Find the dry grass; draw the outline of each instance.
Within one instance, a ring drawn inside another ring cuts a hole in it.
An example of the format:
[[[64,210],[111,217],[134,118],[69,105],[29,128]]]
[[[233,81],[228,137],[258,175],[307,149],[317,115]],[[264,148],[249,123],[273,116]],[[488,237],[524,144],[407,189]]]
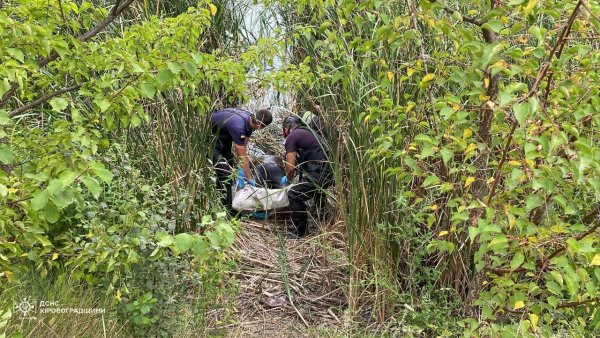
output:
[[[317,235],[311,235],[307,239],[293,240],[285,239],[285,223],[269,220],[262,222],[248,221],[243,223],[233,251],[238,258],[238,269],[231,272],[231,277],[235,279],[238,289],[233,302],[234,309],[233,323],[214,328],[226,329],[228,337],[304,337],[309,335],[305,329],[320,326],[341,326],[343,317],[343,312],[346,306],[347,264],[345,252],[345,241],[341,236],[342,224],[321,225],[317,234],[315,223],[311,224],[311,230]],[[218,317],[218,312],[211,315]]]

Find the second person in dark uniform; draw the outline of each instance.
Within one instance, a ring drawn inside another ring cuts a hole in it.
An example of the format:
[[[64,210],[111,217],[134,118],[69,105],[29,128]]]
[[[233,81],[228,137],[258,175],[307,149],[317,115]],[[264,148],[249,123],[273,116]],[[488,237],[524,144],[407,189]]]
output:
[[[283,134],[286,139],[285,144],[286,157],[285,172],[286,176],[282,178],[282,185],[286,185],[295,175],[297,169],[300,173],[299,183],[293,186],[288,193],[291,212],[291,219],[298,237],[305,237],[308,233],[308,218],[306,202],[314,198],[317,210],[322,211],[326,202],[326,194],[324,190],[331,186],[333,177],[332,169],[326,152],[325,142],[319,134],[303,125],[300,119],[294,116],[286,118],[283,122]]]

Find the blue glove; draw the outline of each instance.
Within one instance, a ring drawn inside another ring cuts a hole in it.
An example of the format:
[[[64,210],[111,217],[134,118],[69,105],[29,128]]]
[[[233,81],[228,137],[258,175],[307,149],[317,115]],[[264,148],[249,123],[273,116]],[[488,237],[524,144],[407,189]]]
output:
[[[256,180],[254,179],[249,179],[248,182],[248,184],[254,187],[256,187]]]
[[[282,187],[284,187],[288,185],[288,180],[287,176],[283,176],[281,179],[280,183]]]
[[[237,189],[241,189],[243,188],[245,184],[244,182],[245,176],[244,171],[240,168],[238,168],[237,173],[236,183]]]
[[[265,220],[267,217],[267,212],[265,211],[254,211],[250,216],[251,218],[259,220]]]

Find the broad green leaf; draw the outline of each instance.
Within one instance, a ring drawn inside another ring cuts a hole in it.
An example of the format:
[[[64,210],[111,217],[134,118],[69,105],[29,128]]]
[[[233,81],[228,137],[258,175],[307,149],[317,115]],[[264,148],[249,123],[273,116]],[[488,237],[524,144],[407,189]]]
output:
[[[198,72],[198,67],[193,63],[188,61],[183,63],[183,68],[190,76],[194,78],[197,76]]]
[[[8,79],[6,78],[5,78],[2,80],[4,81],[0,80],[0,97],[4,95],[9,89],[10,91],[11,86]]]
[[[424,146],[423,147],[421,152],[419,155],[419,159],[423,160],[424,159],[434,154],[435,153],[432,146],[426,145]]]
[[[0,125],[6,125],[10,123],[11,121],[11,119],[7,111],[4,110],[0,110]],[[1,97],[1,93],[0,95]]]
[[[500,251],[498,250],[504,249],[508,247],[508,241],[505,235],[497,235],[497,236],[493,238],[490,242],[488,246],[489,249],[494,251],[495,252]]]
[[[31,206],[33,210],[40,210],[45,207],[48,201],[48,193],[46,190],[42,190],[35,193],[34,193],[33,197],[31,201]]]
[[[452,15],[451,15],[453,19],[457,20],[458,21],[462,21],[463,19],[463,17],[460,12],[456,11],[453,11]]]
[[[525,258],[522,252],[521,251],[517,251],[513,257],[513,258],[510,263],[510,266],[511,270],[514,270],[521,266],[521,265],[524,261],[524,257]]]
[[[577,294],[579,287],[579,278],[577,274],[574,270],[568,268],[564,278],[567,289],[567,290],[571,296],[575,296]]]
[[[103,99],[98,99],[94,100],[94,103],[100,108],[100,112],[105,112],[110,108],[111,104],[109,100],[102,98]]]
[[[177,62],[168,62],[167,66],[172,73],[177,74],[182,70],[182,69],[181,65]]]
[[[220,235],[225,238],[225,243],[229,244],[233,243],[234,239],[234,232],[230,224],[222,221],[217,228],[217,231],[218,229]]]
[[[539,103],[536,97],[534,96],[535,97],[531,97],[528,99],[529,107],[529,114],[533,116],[535,116],[535,113],[538,112],[539,108]]]
[[[173,73],[168,69],[163,69],[158,72],[156,76],[156,80],[157,80],[159,84],[163,85],[169,82],[173,79]]]
[[[142,122],[140,118],[137,114],[133,114],[132,116],[131,114],[131,126],[136,127],[137,127],[142,124],[140,123]]]
[[[485,23],[482,27],[490,30],[496,33],[498,33],[502,30],[504,26],[502,22],[498,20],[492,20],[490,21]]]
[[[194,238],[193,236],[187,233],[180,233],[175,236],[175,241],[174,239],[176,249],[180,252],[184,252],[188,250],[193,246]]]
[[[579,138],[580,135],[578,130],[568,122],[566,122],[562,124],[562,129],[563,129],[570,134],[576,137],[577,138]]]
[[[6,144],[0,144],[0,162],[1,162],[5,164],[12,164],[14,160],[14,157],[13,152],[10,146]]]
[[[536,26],[531,26],[528,30],[528,32],[534,36],[537,40],[538,46],[542,46],[544,42],[544,40],[542,30],[540,27]]]
[[[19,62],[24,63],[24,54],[20,49],[12,48],[7,48],[5,51],[13,58],[16,60],[21,61]]]
[[[60,218],[60,214],[56,206],[52,203],[47,203],[45,208],[44,211],[44,217],[48,222],[52,224],[57,222]]]
[[[4,197],[8,195],[8,189],[6,185],[2,184],[0,184],[0,197]]]
[[[564,280],[560,272],[554,270],[550,272],[550,274],[555,281],[561,286],[559,287],[563,287],[564,283]]]
[[[209,258],[210,251],[209,250],[209,244],[205,237],[203,236],[195,236],[191,249],[194,255],[200,259],[201,260],[205,260]]]
[[[558,285],[555,281],[547,280],[546,281],[546,287],[548,291],[557,296],[563,297],[563,292],[562,287]]]
[[[543,205],[544,201],[542,197],[537,194],[533,194],[535,195],[531,195],[526,198],[526,204],[525,208],[526,212],[529,212],[534,209]]]
[[[206,232],[206,236],[209,240],[212,248],[215,249],[220,249],[221,247],[221,239],[218,233],[214,232],[215,231],[211,231],[207,233]]]
[[[97,181],[97,180],[92,177],[88,176],[85,176],[81,178],[81,180],[85,185],[93,196],[97,199],[99,198],[101,191],[102,193],[102,188]]]
[[[174,243],[173,240],[173,236],[164,231],[163,231],[161,232],[160,232],[155,235],[155,239],[157,240],[157,245],[161,247],[166,247],[170,246]]]
[[[51,106],[54,111],[60,112],[67,108],[68,106],[68,102],[66,99],[57,97],[58,98],[54,98],[49,102]]]
[[[534,8],[537,4],[539,0],[529,0],[529,1],[525,7],[524,6],[523,11],[525,15],[525,16],[529,15],[529,14]]]
[[[56,194],[62,191],[63,187],[62,181],[59,179],[54,179],[50,181],[47,188],[46,189],[51,196]]]
[[[436,140],[427,135],[423,134],[419,134],[415,136],[414,140],[419,142],[426,143],[433,145],[437,145],[438,144],[438,140]]]
[[[524,301],[518,300],[520,301],[516,301],[514,305],[513,310],[517,310],[522,308],[526,306],[525,305]]]
[[[112,181],[113,175],[111,171],[105,168],[105,167],[102,163],[98,162],[94,162],[91,166],[91,168],[96,175],[104,182],[106,183],[110,183]]]
[[[566,240],[566,243],[569,249],[572,253],[579,253],[580,249],[579,243],[576,239],[572,238],[570,238]]]
[[[564,196],[560,195],[557,195],[553,197],[553,200],[557,202],[556,203],[560,205],[564,212],[569,215],[576,214],[576,212]]]
[[[201,218],[201,224],[204,225],[209,225],[214,223],[211,215],[203,215]]]
[[[72,191],[64,191],[64,190],[50,198],[56,206],[61,209],[66,207],[73,203],[75,201],[75,197]]]
[[[453,155],[453,152],[445,147],[440,150],[440,151],[444,164],[446,164],[447,165]]]
[[[471,226],[468,229],[469,237],[471,241],[472,243],[480,232],[479,229],[479,228]]]
[[[145,83],[140,86],[140,93],[145,97],[150,99],[154,98],[154,97],[156,93],[156,89],[153,83]]]
[[[435,175],[429,175],[424,181],[422,185],[422,187],[427,187],[429,186],[438,184],[440,181],[440,179]]]
[[[482,57],[482,69],[486,69],[489,64],[495,55],[499,52],[504,48],[502,44],[498,43],[494,43],[496,44],[489,44],[484,47],[484,49]]]
[[[523,103],[515,104],[513,107],[513,111],[516,119],[521,127],[525,126],[525,123],[530,113],[530,106],[528,102],[527,103]]]
[[[47,181],[49,177],[46,173],[42,172],[39,172],[35,174],[29,173],[25,175],[28,178],[30,178],[40,182],[44,182]]]
[[[72,182],[73,183],[77,176],[77,174],[76,173],[72,171],[67,169],[60,174],[59,178],[62,183],[62,186],[65,187],[69,186]]]

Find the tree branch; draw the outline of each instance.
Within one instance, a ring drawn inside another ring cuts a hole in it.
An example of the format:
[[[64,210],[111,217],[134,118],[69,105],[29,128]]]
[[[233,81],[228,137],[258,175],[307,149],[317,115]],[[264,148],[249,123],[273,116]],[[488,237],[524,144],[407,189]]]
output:
[[[577,3],[573,11],[570,16],[568,21],[566,25],[563,29],[557,41],[548,58],[541,68],[531,89],[526,96],[525,99],[532,97],[535,93],[541,82],[546,75],[554,57],[560,58],[564,44],[566,40],[564,39],[569,35],[572,26],[580,8],[582,2],[581,0],[577,2]],[[547,93],[549,90],[550,82],[554,73],[551,73],[548,81],[548,85],[546,89]]]
[[[513,121],[512,124],[502,155],[501,159],[499,163],[494,176],[494,180],[487,199],[487,203],[489,206],[493,197],[494,197],[497,185],[502,168],[507,158],[507,155],[510,149],[510,145],[512,142],[512,138],[518,124],[516,121]]]
[[[550,260],[566,250],[566,246],[562,245],[554,251],[547,257],[540,260],[536,265],[536,271],[544,268]],[[486,271],[497,274],[504,274],[512,272],[519,273],[527,271],[527,269],[521,267],[513,270],[501,268],[486,268]],[[600,226],[600,221],[597,221],[591,228],[584,232],[574,237],[570,237],[579,241],[580,240],[595,232]]]
[[[9,115],[12,118],[18,116],[22,114],[28,110],[36,107],[51,99],[52,98],[65,93],[76,90],[82,87],[84,84],[80,84],[68,87],[67,87],[57,91],[43,96],[32,102],[28,104],[18,108],[10,112]]]
[[[580,0],[577,4],[570,16],[567,24],[561,33],[548,58],[538,75],[534,84],[528,94],[520,100],[524,101],[533,95],[537,89],[541,81],[545,76],[554,56],[560,58],[566,39],[570,32],[570,30],[575,19],[580,6],[583,0]],[[502,167],[506,159],[506,158],[512,138],[516,129],[517,124],[514,120],[503,152],[502,157],[494,176],[494,181],[487,199],[487,204],[489,205],[495,193]],[[548,97],[549,89],[552,77],[552,72],[548,79],[548,84],[545,97]],[[484,29],[484,34],[488,30]]]
[[[95,27],[89,31],[79,36],[78,39],[83,42],[87,41],[96,35],[103,30],[113,21],[128,7],[136,0],[126,0],[120,7],[121,0],[117,0],[113,9],[107,17],[100,23]]]
[[[5,93],[0,101],[0,107],[4,106],[8,100],[12,97],[18,88],[18,84],[15,82],[14,81],[11,85],[10,89]]]
[[[577,307],[583,305],[598,302],[600,301],[600,298],[593,298],[587,300],[581,301],[562,303],[557,305],[555,309],[572,308]],[[527,311],[525,310],[515,310],[507,308],[505,308],[504,311],[513,314],[517,314],[521,315],[525,313]]]
[[[115,4],[107,17],[96,26],[78,37],[79,41],[86,42],[98,34],[112,22],[126,9],[136,0],[116,0]],[[18,89],[18,83],[12,83],[11,88],[4,94],[0,103],[0,107],[4,106],[8,101],[16,92]],[[48,57],[43,59],[38,62],[38,68],[42,68],[51,62],[59,58],[59,54],[54,51]]]

